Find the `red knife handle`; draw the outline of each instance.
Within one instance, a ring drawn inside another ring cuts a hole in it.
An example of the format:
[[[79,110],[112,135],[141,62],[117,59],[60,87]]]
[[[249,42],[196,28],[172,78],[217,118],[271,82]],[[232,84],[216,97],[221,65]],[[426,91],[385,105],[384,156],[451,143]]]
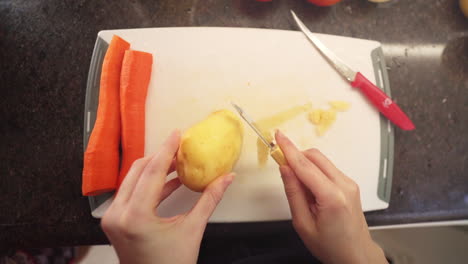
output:
[[[399,108],[397,104],[392,101],[383,91],[358,72],[355,77],[355,80],[351,83],[352,87],[359,88],[373,104],[377,107],[379,111],[391,121],[402,129],[405,130],[411,130],[415,129],[415,126],[405,113]]]

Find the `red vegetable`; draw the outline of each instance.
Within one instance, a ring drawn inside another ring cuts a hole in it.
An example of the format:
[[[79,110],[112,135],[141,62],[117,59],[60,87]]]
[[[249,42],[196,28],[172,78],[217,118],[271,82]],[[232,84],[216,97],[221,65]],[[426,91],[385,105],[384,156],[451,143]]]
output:
[[[119,93],[120,85],[120,76],[124,54],[129,48],[130,44],[114,34],[103,61],[100,84],[98,108],[96,121],[90,137],[88,145],[84,155],[84,164],[82,176],[82,191],[83,195],[90,196],[96,195],[113,190],[117,187],[117,183],[119,171],[119,152],[121,127],[120,114],[120,97]]]
[[[119,179],[119,185],[123,180],[134,161],[144,156],[145,130],[145,110],[147,90],[151,75],[152,67],[152,54],[140,51],[128,50],[125,54],[123,61],[120,79],[120,109],[122,124],[122,161]]]

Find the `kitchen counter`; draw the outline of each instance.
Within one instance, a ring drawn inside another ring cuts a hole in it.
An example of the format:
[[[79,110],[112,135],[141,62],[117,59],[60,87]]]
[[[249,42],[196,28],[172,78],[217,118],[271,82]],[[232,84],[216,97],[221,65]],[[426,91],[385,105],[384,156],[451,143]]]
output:
[[[0,3],[0,74],[1,92],[0,117],[0,247],[28,247],[106,243],[106,239],[99,226],[99,221],[91,217],[87,198],[81,196],[81,175],[83,156],[83,114],[87,75],[97,31],[109,29],[147,27],[206,26],[251,27],[296,30],[288,11],[293,8],[312,31],[375,40],[382,42],[388,69],[392,96],[414,121],[417,129],[411,132],[396,130],[394,172],[390,208],[365,214],[370,226],[450,220],[468,219],[468,19],[463,16],[454,0],[427,1],[423,0],[404,1],[394,0],[384,4],[375,4],[362,0],[348,0],[329,8],[316,7],[299,0],[275,0],[269,3],[259,3],[252,0],[214,1],[183,0],[177,1],[89,1],[15,1],[7,0]],[[206,240],[214,237],[289,233],[293,231],[289,221],[257,224],[212,224],[207,227]]]

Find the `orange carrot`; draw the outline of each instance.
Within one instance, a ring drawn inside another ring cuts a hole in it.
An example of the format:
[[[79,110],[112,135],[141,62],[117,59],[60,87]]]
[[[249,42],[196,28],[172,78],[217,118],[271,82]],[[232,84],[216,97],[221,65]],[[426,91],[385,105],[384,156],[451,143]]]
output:
[[[123,61],[120,79],[120,107],[122,126],[122,160],[120,174],[118,184],[120,185],[134,161],[144,156],[145,130],[145,110],[147,90],[151,75],[152,67],[152,54],[140,51],[128,50],[125,54]]]
[[[84,157],[84,164],[82,178],[82,191],[83,195],[90,196],[96,195],[116,189],[119,171],[119,154],[121,126],[120,113],[120,100],[119,96],[120,82],[120,76],[124,54],[129,48],[130,44],[119,37],[114,35],[104,58],[101,75],[97,116]]]

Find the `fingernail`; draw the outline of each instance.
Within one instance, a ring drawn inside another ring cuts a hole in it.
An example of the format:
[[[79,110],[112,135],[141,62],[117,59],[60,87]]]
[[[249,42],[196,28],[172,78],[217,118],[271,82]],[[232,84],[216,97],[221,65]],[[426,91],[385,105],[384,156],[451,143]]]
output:
[[[275,135],[280,138],[284,138],[285,137],[283,133],[278,129],[275,130]]]

